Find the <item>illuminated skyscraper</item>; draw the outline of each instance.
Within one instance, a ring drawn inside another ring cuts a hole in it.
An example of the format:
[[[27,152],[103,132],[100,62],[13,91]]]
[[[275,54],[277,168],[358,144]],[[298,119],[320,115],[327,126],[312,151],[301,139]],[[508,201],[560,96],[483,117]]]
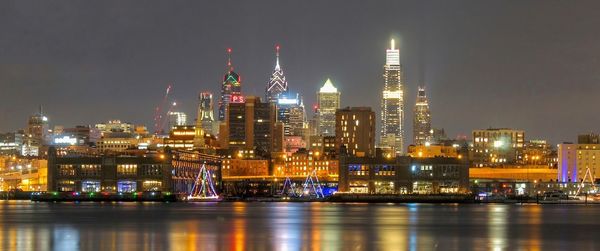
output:
[[[221,88],[221,97],[219,101],[219,109],[218,118],[221,122],[225,120],[229,102],[238,103],[244,103],[244,98],[241,94],[241,83],[240,76],[234,72],[231,62],[231,50],[230,48],[227,50],[228,54],[227,72],[224,76],[223,81]]]
[[[431,120],[429,107],[427,98],[425,92],[425,87],[418,87],[418,93],[414,110],[413,130],[414,144],[417,145],[423,145],[431,140]]]
[[[48,133],[49,128],[48,119],[43,113],[42,107],[40,105],[39,112],[29,117],[24,143],[22,147],[21,154],[24,155],[39,156],[42,150],[41,148],[49,142],[49,131]]]
[[[279,95],[287,91],[288,89],[288,84],[285,76],[280,66],[279,61],[279,44],[276,47],[276,63],[275,68],[271,76],[266,89],[266,101],[277,103]]]
[[[213,134],[217,132],[214,127],[213,102],[213,97],[212,93],[208,92],[201,92],[199,95],[199,102],[197,114],[196,124],[196,128],[202,128],[203,132],[209,134]]]
[[[400,63],[400,53],[398,49],[395,49],[395,43],[393,39],[391,41],[391,48],[386,50],[386,63],[384,66],[384,86],[381,113],[381,135],[380,143],[382,147],[394,148],[396,155],[399,155],[403,153],[404,135],[404,108],[402,67]]]
[[[340,97],[341,95],[333,85],[330,79],[327,79],[324,85],[320,89],[317,94],[318,104],[318,134],[325,136],[335,136],[335,124],[336,118],[335,116],[336,110],[340,108]]]

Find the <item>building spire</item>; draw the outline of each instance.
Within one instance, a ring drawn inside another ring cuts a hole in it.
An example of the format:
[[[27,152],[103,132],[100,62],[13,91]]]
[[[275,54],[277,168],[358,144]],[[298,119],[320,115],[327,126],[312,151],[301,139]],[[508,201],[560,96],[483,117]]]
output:
[[[227,66],[228,71],[232,71],[233,69],[231,62],[231,56],[232,50],[233,49],[229,48],[227,50],[228,57]]]
[[[391,45],[390,49],[393,50],[395,49],[395,40],[393,39],[391,39]]]
[[[275,70],[278,71],[280,70],[279,58],[279,54],[280,46],[278,45],[276,45],[276,63]]]

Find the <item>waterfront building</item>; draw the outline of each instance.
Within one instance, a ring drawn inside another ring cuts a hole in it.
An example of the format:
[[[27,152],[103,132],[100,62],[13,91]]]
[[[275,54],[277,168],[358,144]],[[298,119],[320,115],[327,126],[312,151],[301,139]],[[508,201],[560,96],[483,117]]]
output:
[[[396,155],[401,155],[404,151],[403,147],[404,143],[404,86],[403,79],[404,79],[402,67],[400,63],[400,54],[399,49],[396,49],[394,40],[392,38],[391,43],[391,48],[386,50],[386,61],[383,74],[384,84],[381,111],[381,125],[380,146],[383,148],[391,148],[395,150]]]
[[[224,158],[222,161],[222,174],[224,178],[232,177],[255,176],[269,176],[269,160],[265,159],[249,159],[239,158],[235,158]]]
[[[46,191],[47,187],[47,160],[40,158],[23,157],[12,155],[14,156],[0,156],[0,191],[20,190],[27,191]]]
[[[355,157],[344,155],[340,156],[339,184],[338,191],[348,193],[371,194],[434,194],[447,193],[451,194],[464,193],[468,193],[469,189],[469,168],[467,163],[457,158],[436,157],[432,158],[413,158],[408,156],[386,157],[378,154],[376,157]]]
[[[259,97],[250,96],[245,98],[245,103],[230,103],[227,113],[226,119],[221,129],[220,136],[221,148],[234,150],[243,149],[253,149],[262,154],[260,155],[265,155],[271,152],[279,152],[283,146],[283,127],[282,123],[278,123],[276,118],[277,114],[275,103],[266,102],[262,103]]]
[[[225,121],[228,108],[230,103],[244,103],[244,97],[241,93],[241,78],[237,73],[233,71],[233,67],[231,63],[231,49],[227,49],[228,54],[227,71],[223,78],[223,81],[221,87],[221,96],[219,102],[218,120],[221,122]]]
[[[473,131],[473,146],[471,159],[475,167],[486,167],[508,165],[521,163],[523,150],[525,142],[525,131],[506,128],[488,128],[490,129],[476,130]]]
[[[349,107],[342,109],[338,109],[335,115],[336,119],[335,128],[335,146],[345,149],[349,155],[361,157],[368,156],[373,156],[375,153],[375,113],[368,107]]]
[[[291,177],[295,176],[306,177],[309,175],[316,175],[319,179],[324,180],[333,181],[337,180],[339,168],[339,160],[330,158],[324,155],[320,152],[303,149],[292,154],[286,157],[285,166],[276,170],[276,176]]]
[[[562,182],[580,182],[584,180],[587,182],[596,182],[600,174],[600,144],[585,144],[563,143],[558,145],[558,180]]]
[[[415,146],[424,145],[427,143],[432,143],[432,137],[431,118],[429,106],[427,97],[425,93],[425,87],[418,87],[418,93],[414,109],[413,128],[413,136],[414,138],[413,142]]]
[[[335,128],[336,118],[335,116],[336,110],[340,108],[340,98],[341,94],[338,91],[336,87],[334,87],[330,79],[327,79],[324,84],[317,93],[317,98],[318,102],[317,109],[317,118],[318,127],[317,134],[324,136],[335,136]]]
[[[272,102],[277,103],[280,98],[279,96],[283,93],[288,91],[288,83],[282,69],[281,69],[279,61],[279,50],[280,48],[278,44],[276,47],[276,62],[274,70],[267,84],[265,95],[265,102]]]
[[[88,155],[75,153],[63,156],[57,155],[56,149],[51,148],[49,152],[48,165],[48,191],[66,191],[90,193],[104,192],[111,193],[158,192],[169,192],[185,194],[190,191],[197,177],[200,168],[204,165],[216,176],[214,178],[217,188],[221,179],[220,168],[221,163],[218,157],[191,151],[168,151],[164,153],[146,152],[133,154],[105,155]]]

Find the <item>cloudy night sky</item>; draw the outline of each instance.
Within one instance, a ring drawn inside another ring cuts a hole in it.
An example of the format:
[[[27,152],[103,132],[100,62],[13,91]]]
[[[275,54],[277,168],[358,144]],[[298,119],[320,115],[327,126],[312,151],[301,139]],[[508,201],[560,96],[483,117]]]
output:
[[[412,142],[412,114],[418,83],[426,85],[432,113],[433,127],[446,129],[448,136],[470,135],[471,130],[492,127],[507,127],[525,130],[527,139],[544,138],[552,142],[575,141],[577,133],[600,132],[599,100],[600,88],[600,2],[593,1],[373,1],[338,1],[136,1],[1,1],[0,9],[0,133],[25,128],[28,117],[42,105],[52,125],[76,126],[94,124],[114,118],[151,127],[154,109],[161,101],[168,83],[174,85],[172,97],[193,122],[199,92],[209,90],[218,95],[221,81],[226,69],[226,48],[233,48],[232,64],[242,77],[242,94],[262,96],[275,63],[274,45],[281,44],[281,64],[291,89],[302,94],[308,109],[316,100],[316,91],[329,77],[342,93],[342,106],[371,106],[379,115],[386,47],[392,37],[398,41],[405,74],[406,138]]]

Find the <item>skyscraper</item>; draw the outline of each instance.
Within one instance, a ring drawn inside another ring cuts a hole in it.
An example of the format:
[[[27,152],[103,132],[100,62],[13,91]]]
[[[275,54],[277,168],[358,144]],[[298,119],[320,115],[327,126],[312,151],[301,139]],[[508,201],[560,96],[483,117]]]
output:
[[[284,123],[284,136],[304,136],[303,130],[307,127],[306,123],[306,119],[304,105],[301,97],[297,93],[293,93],[289,92],[282,93],[279,96],[277,103],[278,115],[278,121]]]
[[[241,83],[240,76],[234,72],[231,62],[231,50],[230,48],[227,50],[228,54],[227,72],[224,76],[223,81],[221,88],[221,97],[219,101],[219,109],[218,118],[220,122],[225,121],[226,116],[229,102],[239,103],[243,103],[244,98],[241,94]]]
[[[277,127],[282,124],[277,121],[276,104],[268,102],[261,102],[259,97],[248,96],[243,103],[231,103],[230,108],[227,114],[227,118],[221,127],[220,138],[222,148],[235,150],[244,149],[253,149],[262,154],[267,154],[276,151],[280,151],[283,144],[283,134]]]
[[[370,107],[348,107],[346,108],[337,110],[336,115],[335,134],[335,145],[338,147],[345,147],[346,154],[359,157],[371,157],[375,155],[375,133],[376,129],[375,124],[376,119],[375,114]]]
[[[275,68],[269,80],[266,90],[266,101],[276,103],[278,100],[279,95],[287,91],[288,89],[288,84],[285,76],[280,66],[279,61],[279,50],[280,48],[278,44],[276,47],[276,61]]]
[[[413,130],[414,144],[417,145],[423,145],[431,140],[431,120],[429,107],[427,98],[425,92],[425,87],[418,87],[418,93],[414,110]]]
[[[21,152],[22,155],[26,155],[39,156],[43,150],[41,148],[48,143],[49,139],[48,138],[49,134],[48,132],[49,128],[48,119],[43,113],[42,107],[40,105],[39,112],[29,117],[28,124],[26,132],[26,136],[24,142]]]
[[[340,108],[340,98],[341,94],[333,85],[330,79],[327,79],[324,85],[320,89],[317,94],[318,104],[318,134],[325,136],[335,136],[335,124],[336,118],[335,116],[336,110]]]
[[[384,84],[381,113],[381,135],[380,143],[382,147],[393,148],[396,154],[399,155],[404,152],[403,146],[404,142],[404,108],[402,67],[400,63],[400,53],[398,49],[395,49],[395,43],[393,39],[391,41],[391,48],[386,50],[386,62],[384,66],[384,72],[383,76],[384,80]]]
[[[213,100],[213,96],[211,92],[201,92],[199,95],[199,102],[197,114],[196,127],[201,127],[204,133],[211,134],[215,134],[216,132],[214,126]]]

